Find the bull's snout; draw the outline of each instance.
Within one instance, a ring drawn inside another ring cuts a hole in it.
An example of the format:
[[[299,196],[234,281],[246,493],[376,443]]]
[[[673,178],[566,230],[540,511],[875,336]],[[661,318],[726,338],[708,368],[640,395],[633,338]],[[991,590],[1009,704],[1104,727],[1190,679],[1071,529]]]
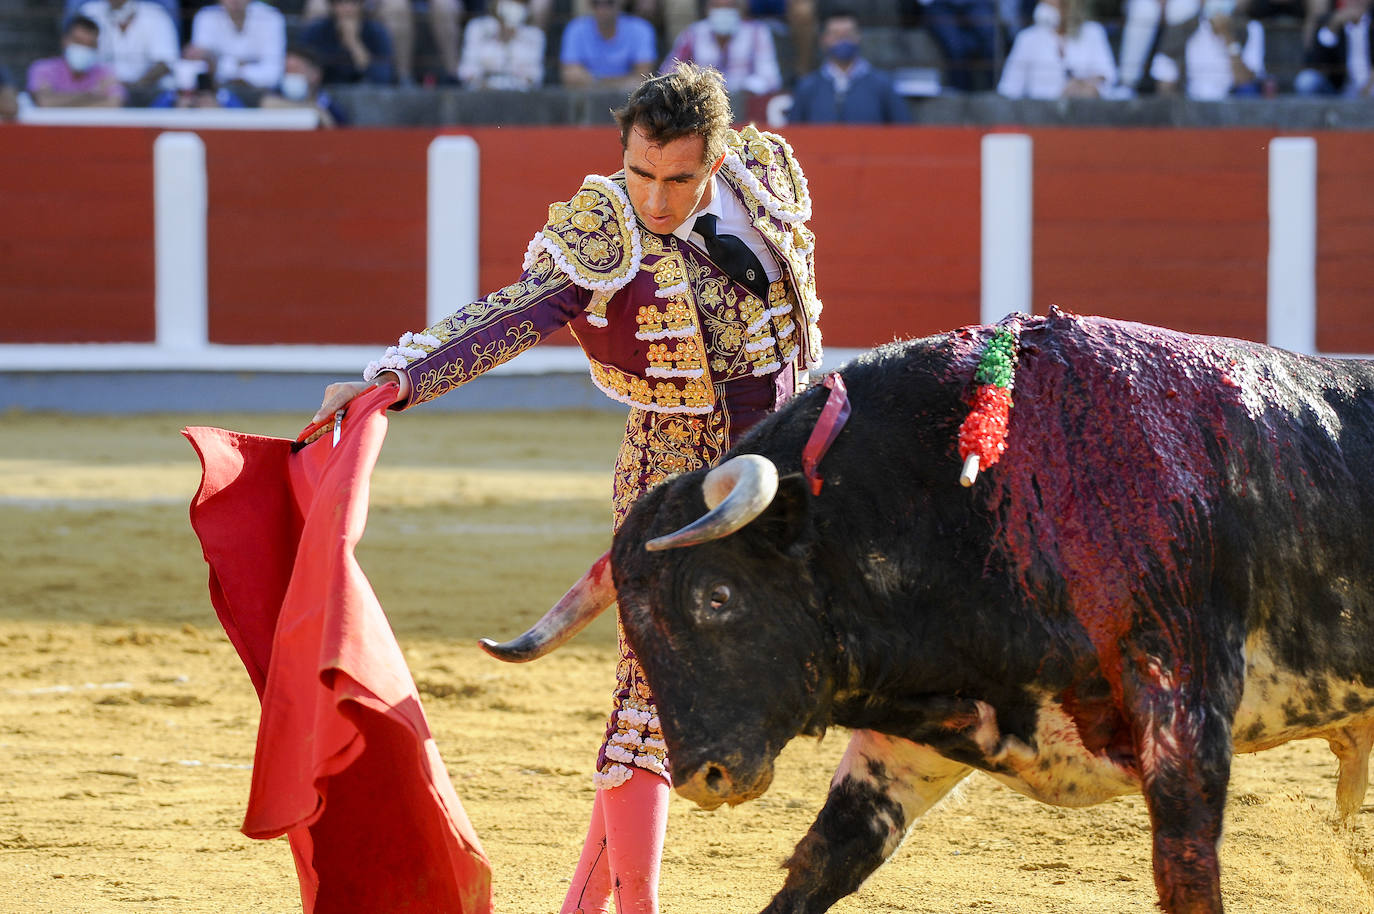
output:
[[[709,761],[699,765],[684,777],[675,772],[675,788],[679,794],[707,810],[713,810],[726,803],[732,806],[751,800],[763,794],[771,783],[773,773],[771,765],[767,766],[754,777],[742,779],[748,783],[738,783],[731,766],[715,761]]]

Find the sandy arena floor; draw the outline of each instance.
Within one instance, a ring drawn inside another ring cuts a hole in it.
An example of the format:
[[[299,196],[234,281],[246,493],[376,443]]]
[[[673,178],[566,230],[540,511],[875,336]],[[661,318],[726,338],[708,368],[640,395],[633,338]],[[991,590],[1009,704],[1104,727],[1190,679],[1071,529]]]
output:
[[[208,914],[299,911],[296,881],[285,841],[255,842],[238,833],[248,789],[258,713],[253,688],[208,605],[205,565],[186,518],[199,464],[177,430],[191,423],[290,436],[304,416],[242,415],[79,418],[10,414],[0,417],[0,833],[0,914],[151,911]],[[622,421],[612,413],[458,416],[419,412],[395,419],[374,485],[369,534],[359,552],[404,649],[453,780],[494,865],[498,909],[509,914],[549,914],[561,901],[592,802],[591,767],[609,701],[614,651],[614,624],[604,618],[562,651],[530,666],[504,667],[473,646],[478,636],[511,636],[540,615],[609,543],[609,473]],[[893,860],[835,912],[1105,914],[1154,911],[1147,818],[1138,797],[1080,811],[1047,808],[977,775],[919,825]],[[1348,825],[1334,821],[1334,758],[1323,743],[1308,741],[1236,760],[1223,852],[1224,889],[1233,914],[1351,914],[1374,911],[1371,806]],[[668,912],[754,912],[782,882],[778,866],[818,810],[846,735],[836,730],[823,741],[797,740],[783,754],[772,789],[743,808],[706,813],[673,798],[661,906]]]

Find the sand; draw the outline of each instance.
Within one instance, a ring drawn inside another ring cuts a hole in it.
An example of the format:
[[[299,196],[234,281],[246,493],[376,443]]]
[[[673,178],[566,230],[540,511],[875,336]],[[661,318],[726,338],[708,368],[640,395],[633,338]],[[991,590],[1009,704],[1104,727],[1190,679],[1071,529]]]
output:
[[[149,911],[206,914],[298,911],[299,895],[286,841],[252,841],[239,833],[251,773],[257,718],[254,690],[208,604],[205,566],[186,517],[199,466],[177,431],[186,424],[209,424],[268,434],[294,435],[303,415],[189,415],[101,418],[8,414],[0,418],[0,880],[0,913]],[[449,415],[421,411],[395,419],[375,480],[369,529],[359,553],[403,647],[451,776],[493,864],[498,910],[515,914],[556,912],[579,848],[593,794],[590,773],[612,688],[614,630],[603,619],[561,651],[534,664],[505,667],[473,646],[480,636],[511,637],[539,615],[609,544],[609,473],[623,420],[611,413]],[[1155,911],[1147,815],[1138,797],[1079,811],[1048,808],[977,775],[919,824],[893,859],[835,912],[1032,912],[1082,914]],[[1305,741],[1236,760],[1222,853],[1224,890],[1230,912],[1374,912],[1371,807],[1344,824],[1334,817],[1335,761],[1323,742]],[[780,757],[773,788],[753,804],[707,813],[673,797],[661,897],[666,912],[749,912],[761,909],[782,881],[779,865],[820,807],[847,734],[835,729],[822,740],[795,740]]]

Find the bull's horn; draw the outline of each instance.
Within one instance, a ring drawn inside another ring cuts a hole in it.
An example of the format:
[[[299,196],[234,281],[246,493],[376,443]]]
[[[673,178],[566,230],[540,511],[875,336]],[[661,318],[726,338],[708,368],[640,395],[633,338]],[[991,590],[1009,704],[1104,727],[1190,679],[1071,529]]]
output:
[[[760,515],[771,503],[778,489],[778,469],[768,458],[753,454],[743,454],[730,459],[710,471],[703,482],[703,493],[709,510],[705,515],[675,532],[653,539],[646,544],[646,550],[657,551],[694,545],[722,538],[742,528]]]
[[[616,595],[612,578],[610,556],[608,551],[589,570],[546,614],[527,631],[515,639],[502,643],[497,643],[490,639],[481,639],[478,644],[490,655],[506,662],[528,662],[543,656],[569,640],[584,628],[598,615],[615,602]]]

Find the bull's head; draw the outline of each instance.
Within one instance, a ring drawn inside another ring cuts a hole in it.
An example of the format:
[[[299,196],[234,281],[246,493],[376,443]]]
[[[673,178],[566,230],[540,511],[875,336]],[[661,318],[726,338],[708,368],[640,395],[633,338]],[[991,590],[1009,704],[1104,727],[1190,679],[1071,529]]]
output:
[[[664,483],[643,497],[629,514],[612,547],[546,616],[521,637],[500,645],[484,640],[483,648],[503,660],[529,660],[542,655],[574,635],[619,596],[622,625],[652,685],[669,752],[674,785],[681,794],[708,808],[742,802],[762,794],[771,781],[773,760],[792,736],[811,728],[823,683],[832,679],[834,639],[814,605],[814,592],[798,541],[805,526],[807,491],[799,476],[780,479],[771,460],[746,453],[707,472],[699,471]]]

